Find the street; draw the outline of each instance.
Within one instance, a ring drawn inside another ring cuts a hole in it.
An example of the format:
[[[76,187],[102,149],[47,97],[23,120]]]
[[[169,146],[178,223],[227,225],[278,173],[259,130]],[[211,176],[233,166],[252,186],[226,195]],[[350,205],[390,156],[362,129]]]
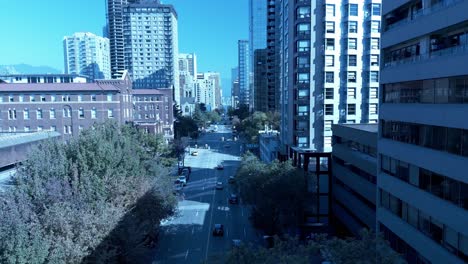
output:
[[[192,166],[192,171],[190,178],[181,195],[178,206],[178,213],[174,218],[162,223],[162,229],[153,263],[201,263],[206,260],[213,261],[219,260],[220,255],[227,252],[232,246],[232,239],[239,239],[245,242],[249,241],[254,242],[256,238],[255,231],[248,220],[249,214],[246,207],[242,203],[231,205],[228,201],[230,194],[234,192],[232,184],[228,184],[228,177],[234,175],[240,163],[240,153],[241,149],[239,141],[222,141],[222,136],[226,139],[232,138],[231,131],[221,124],[217,132],[211,132],[201,135],[197,143],[199,148],[195,149],[193,143],[190,148],[190,152],[198,150],[198,156],[191,156],[188,152],[185,158],[185,166]],[[216,237],[212,235],[214,224],[224,224],[224,236]],[[215,186],[218,181],[223,183],[224,188],[216,191]],[[225,170],[217,170],[215,167],[222,162]],[[203,147],[208,143],[209,149]]]

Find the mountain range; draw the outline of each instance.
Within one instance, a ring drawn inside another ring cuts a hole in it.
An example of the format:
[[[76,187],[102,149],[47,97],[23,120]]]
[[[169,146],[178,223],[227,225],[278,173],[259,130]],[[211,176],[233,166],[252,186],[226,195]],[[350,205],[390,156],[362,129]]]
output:
[[[12,65],[0,65],[0,75],[17,74],[58,74],[63,73],[59,70],[48,66],[34,66],[26,64],[16,64]]]

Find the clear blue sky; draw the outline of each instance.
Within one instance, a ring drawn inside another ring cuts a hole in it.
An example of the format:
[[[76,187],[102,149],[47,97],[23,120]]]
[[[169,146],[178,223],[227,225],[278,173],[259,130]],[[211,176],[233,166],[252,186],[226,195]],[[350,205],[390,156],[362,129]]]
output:
[[[20,1],[2,1],[0,12],[1,37],[0,52],[0,65],[25,63],[37,66],[44,65],[63,70],[63,53],[62,40],[64,36],[83,31],[102,35],[102,29],[106,22],[105,17],[105,0],[49,0],[45,1],[33,0],[24,0]],[[230,69],[237,65],[237,39],[248,39],[248,0],[163,0],[163,3],[173,4],[179,14],[179,52],[189,53],[193,52],[197,53],[199,71],[220,71],[223,79],[230,78]],[[223,86],[227,86],[225,82]]]

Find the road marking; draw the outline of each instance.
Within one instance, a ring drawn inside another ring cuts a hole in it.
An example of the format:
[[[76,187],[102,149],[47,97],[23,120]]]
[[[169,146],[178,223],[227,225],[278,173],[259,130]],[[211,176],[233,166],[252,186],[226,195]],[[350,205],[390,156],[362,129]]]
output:
[[[189,253],[189,250],[188,249],[185,255],[185,259],[186,261]]]
[[[245,216],[244,215],[243,211],[244,213],[243,208],[244,207],[241,207],[241,216]]]
[[[199,211],[197,209],[196,214],[197,217],[199,215]]]
[[[243,232],[244,230],[244,236],[246,239],[246,231],[245,226]]]
[[[213,215],[214,209],[215,211],[214,204],[215,196],[215,192],[213,192],[213,194],[211,204],[211,208],[210,206],[211,211],[209,225],[208,232],[207,236],[208,236],[206,247],[205,258],[206,261],[208,257],[208,254],[210,238],[212,223]]]
[[[192,234],[193,236],[194,232],[195,227],[193,227],[192,230]]]
[[[228,238],[229,235],[227,227],[226,230],[226,235]]]

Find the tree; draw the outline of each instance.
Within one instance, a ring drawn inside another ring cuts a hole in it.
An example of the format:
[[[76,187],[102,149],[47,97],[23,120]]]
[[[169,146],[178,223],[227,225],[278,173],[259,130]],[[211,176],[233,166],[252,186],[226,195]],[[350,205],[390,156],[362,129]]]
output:
[[[187,137],[192,137],[197,138],[198,136],[198,127],[197,123],[195,119],[187,116],[181,116],[176,120],[175,125],[175,130],[176,138]]]
[[[0,195],[0,263],[79,263],[84,262],[115,263],[117,259],[124,260],[148,237],[155,237],[160,221],[174,213],[176,200],[171,191],[171,183],[164,163],[168,151],[159,138],[153,138],[129,126],[120,126],[116,123],[109,122],[104,124],[97,124],[92,129],[86,130],[66,144],[58,141],[49,141],[40,145],[28,155],[27,159],[18,169],[15,187],[7,190]]]
[[[292,166],[290,162],[274,162],[268,165],[260,161],[252,153],[247,153],[243,158],[239,169],[236,176],[236,185],[244,202],[252,205],[252,219],[255,227],[263,229],[266,233],[271,235],[292,232],[302,221],[303,217],[303,208],[305,203],[306,191],[305,179],[302,173]]]

